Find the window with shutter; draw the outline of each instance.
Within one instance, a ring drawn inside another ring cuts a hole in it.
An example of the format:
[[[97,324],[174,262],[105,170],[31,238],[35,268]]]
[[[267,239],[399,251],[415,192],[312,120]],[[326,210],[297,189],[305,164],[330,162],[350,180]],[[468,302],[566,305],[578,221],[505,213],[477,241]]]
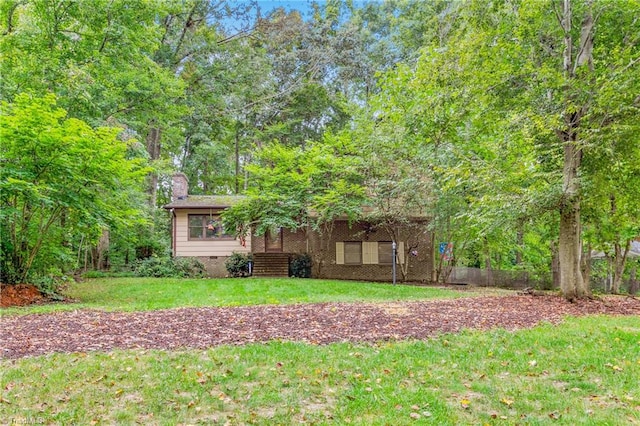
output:
[[[353,265],[362,264],[362,242],[344,242],[344,264],[349,264]]]
[[[392,242],[378,242],[378,263],[380,264],[391,265],[393,259],[392,246]]]

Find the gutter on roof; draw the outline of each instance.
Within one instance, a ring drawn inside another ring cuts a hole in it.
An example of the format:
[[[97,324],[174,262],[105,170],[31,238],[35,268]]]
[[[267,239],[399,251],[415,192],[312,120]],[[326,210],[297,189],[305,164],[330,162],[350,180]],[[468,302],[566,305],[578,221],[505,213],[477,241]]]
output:
[[[176,252],[177,248],[176,239],[177,227],[176,220],[177,218],[174,209],[171,209],[172,219],[172,229],[173,233],[172,244],[172,251],[173,257],[176,257]]]
[[[218,209],[225,209],[232,206],[228,205],[224,205],[204,204],[182,204],[178,205],[174,204],[167,204],[161,208],[169,210],[172,209],[185,209],[189,208],[192,209],[196,208],[209,209],[215,208]]]

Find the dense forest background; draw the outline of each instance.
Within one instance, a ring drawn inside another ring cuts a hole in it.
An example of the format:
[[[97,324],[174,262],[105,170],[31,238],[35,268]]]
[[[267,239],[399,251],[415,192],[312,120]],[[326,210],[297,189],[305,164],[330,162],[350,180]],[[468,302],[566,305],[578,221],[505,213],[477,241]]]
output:
[[[639,261],[629,256],[632,240],[640,235],[640,3],[636,0],[597,2],[588,0],[422,1],[355,2],[331,0],[307,5],[304,13],[280,8],[264,11],[259,1],[200,0],[155,2],[128,0],[7,0],[0,5],[0,97],[2,101],[0,199],[2,282],[48,282],[84,269],[125,269],[141,257],[169,257],[168,217],[160,207],[170,201],[170,175],[178,170],[188,175],[190,194],[247,194],[247,202],[224,218],[228,226],[262,232],[274,227],[326,229],[334,217],[344,216],[390,229],[418,214],[432,218],[426,226],[437,241],[454,243],[455,256],[446,263],[544,274],[553,270],[567,298],[587,296],[592,276],[610,275],[611,290],[618,292],[623,278],[635,273]],[[603,252],[605,262],[591,263],[590,253]]]

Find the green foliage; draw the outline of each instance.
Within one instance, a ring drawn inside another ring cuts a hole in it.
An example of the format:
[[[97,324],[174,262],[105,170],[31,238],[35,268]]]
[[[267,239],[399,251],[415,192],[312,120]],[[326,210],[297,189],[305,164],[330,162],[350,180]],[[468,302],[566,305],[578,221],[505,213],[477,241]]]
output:
[[[594,2],[584,0],[503,2],[401,1],[370,2],[332,1],[314,5],[311,17],[280,8],[255,18],[255,2],[234,5],[223,1],[150,2],[141,0],[98,0],[88,3],[7,0],[0,5],[0,100],[4,100],[3,117],[24,100],[24,90],[41,106],[2,123],[3,133],[18,124],[20,137],[2,133],[0,217],[2,280],[17,281],[46,273],[51,264],[65,272],[101,257],[96,251],[101,234],[109,228],[109,259],[115,267],[127,266],[136,256],[164,255],[168,246],[164,224],[141,190],[139,178],[116,178],[108,188],[94,183],[115,170],[81,169],[80,164],[117,164],[94,138],[113,138],[118,130],[95,130],[101,124],[120,129],[127,160],[137,161],[139,173],[152,171],[138,166],[147,159],[160,180],[156,205],[168,201],[166,178],[176,167],[188,175],[192,194],[247,192],[249,201],[227,213],[225,220],[240,233],[311,227],[327,235],[335,217],[362,218],[361,205],[367,205],[368,219],[390,229],[415,214],[428,216],[436,241],[453,241],[459,261],[520,269],[547,269],[559,225],[557,212],[568,196],[563,187],[564,136],[572,137],[582,160],[578,181],[585,242],[625,263],[619,249],[638,234],[640,144],[638,140],[639,35],[636,17],[640,11],[636,1]],[[590,13],[595,19],[593,59],[579,65],[581,27]],[[571,27],[565,31],[556,16],[565,4],[572,7]],[[150,129],[159,130],[162,149],[157,159],[149,140]],[[70,187],[64,200],[59,197],[64,182],[86,175],[83,185]],[[565,41],[570,39],[573,69],[564,70]],[[77,139],[86,140],[69,163],[66,151]],[[43,94],[52,93],[66,113],[55,108]],[[25,207],[25,224],[16,221]]]
[[[14,103],[3,103],[0,124],[1,161],[3,165],[0,175],[0,211],[2,242],[0,255],[3,282],[11,283],[22,282],[45,272],[48,268],[57,267],[64,270],[74,257],[73,239],[80,236],[89,241],[97,242],[105,228],[122,229],[143,221],[139,211],[135,209],[135,198],[140,194],[136,191],[146,171],[142,160],[127,158],[127,142],[118,139],[119,128],[92,128],[81,120],[66,117],[66,111],[57,107],[54,95],[42,97],[27,94],[17,95]]]
[[[222,214],[226,229],[236,229],[239,235],[246,234],[249,229],[254,229],[257,235],[262,235],[269,230],[280,228],[295,230],[310,226],[317,230],[321,230],[323,225],[331,222],[338,217],[345,217],[350,220],[356,219],[366,198],[358,170],[353,166],[360,160],[354,156],[344,155],[340,144],[329,134],[324,143],[310,143],[305,147],[288,147],[279,143],[271,143],[258,152],[254,164],[247,166],[251,185],[246,192],[247,198]]]
[[[42,294],[46,295],[49,300],[64,300],[63,292],[65,287],[74,281],[73,278],[63,274],[60,270],[54,270],[50,269],[46,275],[41,275],[34,279],[33,283]]]
[[[638,146],[638,88],[640,84],[638,69],[638,27],[630,17],[640,13],[637,2],[597,3],[576,0],[564,3],[572,8],[571,28],[564,31],[557,20],[547,18],[563,12],[556,2],[526,2],[517,8],[508,2],[497,2],[488,7],[482,2],[448,3],[433,5],[408,3],[399,10],[415,10],[419,23],[406,16],[393,23],[405,35],[418,28],[422,45],[415,60],[401,64],[379,77],[379,94],[372,97],[352,134],[367,160],[366,186],[375,192],[379,212],[405,205],[403,194],[434,216],[431,226],[441,241],[453,241],[461,258],[475,259],[501,267],[510,267],[511,253],[519,253],[521,262],[513,267],[548,268],[551,242],[558,239],[559,211],[572,196],[581,201],[587,238],[601,247],[619,245],[638,234]],[[564,164],[565,147],[574,147],[583,161],[576,179],[562,175],[571,168]],[[595,15],[594,50],[584,49],[582,25]],[[364,8],[371,20],[387,8],[385,3],[377,12],[372,7]],[[577,183],[579,192],[573,195],[567,189],[568,183]],[[379,202],[399,196],[399,204]],[[577,58],[588,51],[594,61]],[[565,58],[573,67],[569,70],[563,69]],[[563,48],[568,39],[572,49]],[[573,56],[562,58],[567,51]]]
[[[637,2],[594,3],[576,0],[559,4],[548,1],[526,3],[526,7],[515,9],[507,3],[495,3],[489,12],[479,2],[460,8],[460,24],[441,56],[457,66],[466,83],[465,87],[473,93],[468,106],[474,115],[466,130],[473,136],[470,143],[458,146],[465,169],[471,171],[469,185],[477,194],[471,199],[469,218],[487,228],[499,229],[490,239],[500,238],[505,228],[515,229],[524,222],[538,230],[555,226],[556,236],[544,231],[549,248],[554,240],[559,240],[563,290],[569,297],[586,293],[579,266],[581,253],[574,248],[583,237],[580,233],[583,225],[588,240],[602,246],[618,246],[637,234],[637,218],[630,220],[629,212],[638,212],[637,196],[632,195],[640,185],[636,171],[638,160],[638,121],[635,117],[640,106],[633,95],[640,85],[637,69],[639,51],[638,27],[630,16],[640,12]],[[547,17],[555,14],[566,19],[552,20]]]
[[[197,258],[183,257],[176,257],[172,258],[168,257],[151,257],[134,262],[133,267],[134,276],[143,277],[170,278],[202,278],[206,277],[206,270],[203,264]]]
[[[245,254],[235,252],[225,260],[225,267],[227,271],[231,277],[246,277],[250,275],[250,269],[249,265],[252,260],[251,254]]]
[[[312,263],[313,265],[312,257],[307,253],[303,253],[301,254],[294,254],[290,260],[289,269],[289,276],[293,277],[302,278],[310,278],[312,271]]]
[[[160,43],[162,32],[159,17],[169,13],[169,5],[158,2],[121,0],[111,1],[97,0],[89,3],[35,1],[31,2],[15,2],[13,7],[0,8],[0,23],[3,33],[0,43],[4,58],[0,65],[0,94],[4,100],[11,100],[22,91],[47,92],[55,94],[60,104],[73,117],[81,119],[93,125],[103,125],[108,122],[126,123],[130,128],[144,134],[148,120],[153,119],[164,124],[182,108],[174,103],[174,108],[163,108],[167,103],[182,95],[182,82],[169,70],[153,62],[153,56]]]

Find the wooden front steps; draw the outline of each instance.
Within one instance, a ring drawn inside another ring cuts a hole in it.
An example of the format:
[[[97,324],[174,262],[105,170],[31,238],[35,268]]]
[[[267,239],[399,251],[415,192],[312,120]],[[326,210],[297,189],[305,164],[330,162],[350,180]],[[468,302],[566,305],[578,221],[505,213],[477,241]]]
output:
[[[252,274],[253,276],[268,277],[289,277],[289,253],[253,253],[253,269]]]

